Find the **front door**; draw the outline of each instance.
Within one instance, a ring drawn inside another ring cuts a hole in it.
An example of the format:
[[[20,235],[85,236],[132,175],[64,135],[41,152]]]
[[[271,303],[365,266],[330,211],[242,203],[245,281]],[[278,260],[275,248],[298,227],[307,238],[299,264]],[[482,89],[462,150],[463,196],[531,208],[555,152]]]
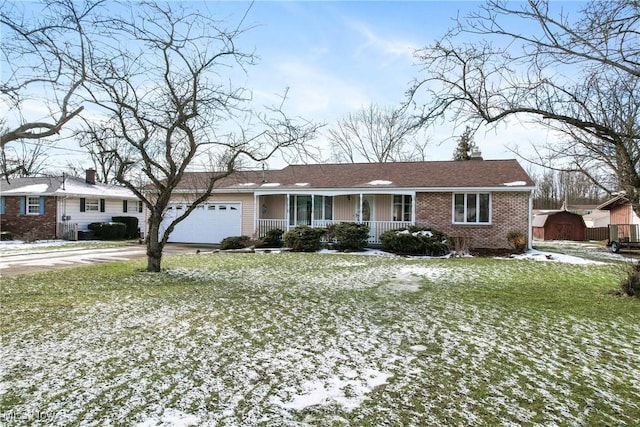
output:
[[[371,195],[363,196],[362,205],[361,222],[368,222],[375,221],[375,196]],[[355,209],[359,209],[359,205],[358,207]]]

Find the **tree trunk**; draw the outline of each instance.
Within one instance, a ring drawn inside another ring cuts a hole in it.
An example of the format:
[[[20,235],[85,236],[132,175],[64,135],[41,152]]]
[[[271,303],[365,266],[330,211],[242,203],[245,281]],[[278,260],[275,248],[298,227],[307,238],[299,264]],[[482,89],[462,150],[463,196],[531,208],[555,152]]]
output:
[[[147,265],[146,272],[161,272],[161,262],[163,250],[163,244],[160,239],[159,232],[160,224],[162,217],[155,215],[151,215],[149,219],[147,245]]]

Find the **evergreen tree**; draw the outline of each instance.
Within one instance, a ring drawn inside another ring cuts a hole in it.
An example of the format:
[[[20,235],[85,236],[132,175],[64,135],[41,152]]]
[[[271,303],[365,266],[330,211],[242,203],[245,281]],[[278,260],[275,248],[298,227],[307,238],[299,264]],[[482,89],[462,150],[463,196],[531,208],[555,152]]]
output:
[[[471,160],[471,153],[477,148],[473,140],[473,136],[471,127],[467,126],[465,130],[458,140],[456,148],[453,155],[453,160],[460,161]]]

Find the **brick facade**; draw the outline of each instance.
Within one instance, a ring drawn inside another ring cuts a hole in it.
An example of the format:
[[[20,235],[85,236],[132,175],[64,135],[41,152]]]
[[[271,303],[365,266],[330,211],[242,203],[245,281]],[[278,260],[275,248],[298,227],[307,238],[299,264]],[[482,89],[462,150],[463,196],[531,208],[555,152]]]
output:
[[[453,224],[453,193],[449,192],[441,193],[416,193],[416,224],[430,226],[442,231],[452,238],[464,238],[471,248],[508,248],[507,233],[513,230],[518,230],[528,237],[529,205],[529,192],[493,192],[491,198],[491,223],[487,225],[479,225]]]
[[[4,196],[5,202],[5,213],[0,216],[0,227],[1,231],[7,231],[12,233],[14,238],[26,240],[43,239],[52,239],[56,238],[56,215],[57,205],[55,197],[44,197],[44,215],[28,215],[20,214],[20,196]]]

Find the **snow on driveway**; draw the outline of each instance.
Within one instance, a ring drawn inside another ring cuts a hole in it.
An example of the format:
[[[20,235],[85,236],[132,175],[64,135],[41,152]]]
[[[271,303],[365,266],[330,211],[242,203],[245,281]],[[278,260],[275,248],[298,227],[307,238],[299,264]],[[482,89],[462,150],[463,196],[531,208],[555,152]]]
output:
[[[99,262],[124,261],[135,257],[139,257],[145,255],[145,249],[141,247],[130,248],[126,247],[119,247],[117,248],[91,249],[61,249],[53,251],[26,253],[2,254],[0,258],[0,271],[5,270],[18,268],[24,271],[31,267],[42,269],[42,267],[47,267],[66,266],[80,264],[91,264]]]

